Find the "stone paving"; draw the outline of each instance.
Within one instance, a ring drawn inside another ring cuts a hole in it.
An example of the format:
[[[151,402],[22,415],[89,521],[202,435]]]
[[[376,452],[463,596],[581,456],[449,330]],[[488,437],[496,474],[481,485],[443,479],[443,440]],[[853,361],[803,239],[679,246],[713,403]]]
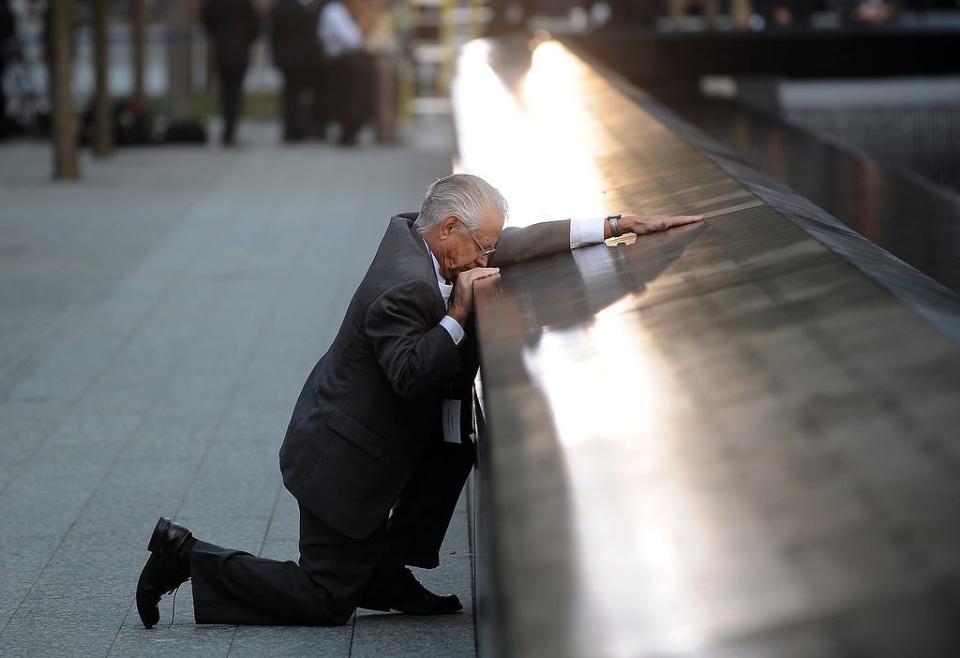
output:
[[[467,613],[442,619],[361,613],[342,628],[194,626],[189,586],[161,602],[161,624],[148,631],[139,623],[133,597],[149,534],[159,514],[174,516],[201,538],[271,557],[296,560],[298,515],[294,500],[282,487],[276,456],[293,403],[307,374],[326,347],[392,213],[417,208],[425,184],[450,171],[449,125],[443,123],[420,131],[425,137],[405,146],[344,151],[326,145],[279,148],[273,126],[246,126],[247,145],[238,150],[162,148],[121,151],[108,161],[84,160],[82,182],[56,185],[49,182],[50,154],[43,144],[0,145],[0,655],[171,656],[175,655],[472,656],[474,652],[470,554],[465,500],[453,521],[439,570],[417,573],[428,586],[460,594]]]

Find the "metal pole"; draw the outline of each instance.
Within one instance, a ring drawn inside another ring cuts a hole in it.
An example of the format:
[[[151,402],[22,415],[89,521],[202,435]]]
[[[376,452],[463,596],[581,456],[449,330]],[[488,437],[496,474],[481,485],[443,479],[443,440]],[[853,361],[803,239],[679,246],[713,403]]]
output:
[[[108,51],[108,0],[94,0],[94,47],[95,69],[95,124],[94,147],[95,154],[100,157],[108,156],[112,151],[113,145],[111,101],[109,92]]]
[[[134,67],[134,99],[139,106],[143,107],[146,97],[145,87],[146,31],[146,0],[133,0],[133,45]]]
[[[52,70],[53,74],[52,113],[52,131],[54,166],[54,177],[59,180],[73,180],[79,177],[76,147],[76,130],[71,87],[71,51],[73,0],[53,0],[52,22],[52,40],[53,55]]]

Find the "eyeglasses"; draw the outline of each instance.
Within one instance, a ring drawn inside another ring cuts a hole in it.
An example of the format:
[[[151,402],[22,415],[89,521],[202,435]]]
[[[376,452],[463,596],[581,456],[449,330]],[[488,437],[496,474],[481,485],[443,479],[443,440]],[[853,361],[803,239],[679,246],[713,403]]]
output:
[[[487,248],[482,245],[468,226],[461,220],[457,217],[457,221],[460,221],[464,228],[474,241],[480,253],[478,257],[490,256],[496,251],[496,247]]]

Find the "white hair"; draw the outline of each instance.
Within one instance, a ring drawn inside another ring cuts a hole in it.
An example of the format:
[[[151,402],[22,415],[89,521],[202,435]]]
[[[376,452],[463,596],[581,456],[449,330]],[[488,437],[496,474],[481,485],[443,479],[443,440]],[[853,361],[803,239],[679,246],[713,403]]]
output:
[[[456,216],[467,229],[479,230],[482,219],[489,210],[497,211],[505,220],[508,210],[507,202],[498,190],[480,177],[468,174],[455,174],[437,180],[427,189],[418,218],[414,225],[418,232],[422,235],[439,225],[448,216]]]

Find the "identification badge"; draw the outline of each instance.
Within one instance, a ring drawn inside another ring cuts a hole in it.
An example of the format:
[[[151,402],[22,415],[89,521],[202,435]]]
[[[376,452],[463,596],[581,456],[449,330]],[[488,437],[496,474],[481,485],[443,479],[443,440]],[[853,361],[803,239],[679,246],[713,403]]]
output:
[[[445,442],[461,444],[461,400],[457,399],[444,399],[442,405],[443,436]]]

